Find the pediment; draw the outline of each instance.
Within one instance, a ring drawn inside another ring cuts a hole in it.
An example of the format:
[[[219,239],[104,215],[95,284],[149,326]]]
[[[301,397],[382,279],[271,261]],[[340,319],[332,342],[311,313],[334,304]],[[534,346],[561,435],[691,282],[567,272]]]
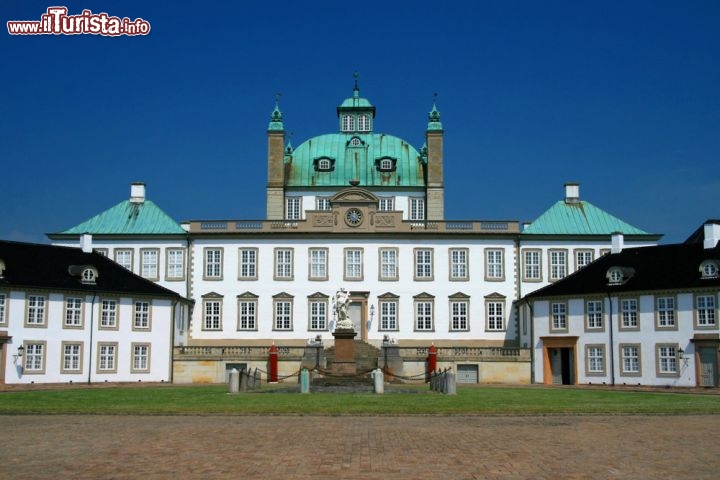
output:
[[[331,203],[335,204],[340,203],[366,204],[373,203],[377,204],[379,201],[378,197],[377,197],[370,192],[362,188],[356,187],[350,187],[339,192],[331,198]]]

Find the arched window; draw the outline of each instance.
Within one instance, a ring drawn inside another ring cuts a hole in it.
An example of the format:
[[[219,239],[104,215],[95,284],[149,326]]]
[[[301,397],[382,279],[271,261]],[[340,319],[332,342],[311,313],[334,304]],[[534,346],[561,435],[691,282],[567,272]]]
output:
[[[331,163],[329,159],[320,159],[318,163],[318,170],[330,170],[331,168]]]
[[[358,147],[361,146],[362,142],[359,137],[353,137],[350,142],[350,145],[354,147]]]
[[[364,132],[369,131],[370,131],[370,119],[368,115],[364,114],[359,116],[358,121],[358,131]]]
[[[342,127],[343,131],[353,131],[355,128],[355,120],[353,116],[349,115],[344,115],[342,121]]]
[[[387,159],[382,159],[379,166],[381,171],[387,171],[392,170],[393,166],[392,161],[393,160],[385,158]]]

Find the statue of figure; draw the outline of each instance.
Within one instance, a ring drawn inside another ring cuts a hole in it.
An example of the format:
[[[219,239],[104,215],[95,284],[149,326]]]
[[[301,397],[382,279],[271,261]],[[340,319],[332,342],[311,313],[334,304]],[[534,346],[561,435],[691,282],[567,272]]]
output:
[[[341,288],[336,294],[335,299],[335,306],[338,317],[338,322],[335,328],[348,329],[353,329],[354,327],[352,321],[348,316],[348,308],[350,301],[349,293],[345,289]]]

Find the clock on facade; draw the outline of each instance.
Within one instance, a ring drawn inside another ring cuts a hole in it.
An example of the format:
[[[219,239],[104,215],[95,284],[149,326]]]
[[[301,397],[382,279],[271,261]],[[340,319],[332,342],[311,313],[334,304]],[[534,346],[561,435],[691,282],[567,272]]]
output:
[[[356,208],[352,208],[347,211],[345,216],[345,220],[348,225],[353,227],[358,226],[362,223],[363,219],[363,215],[362,211]]]

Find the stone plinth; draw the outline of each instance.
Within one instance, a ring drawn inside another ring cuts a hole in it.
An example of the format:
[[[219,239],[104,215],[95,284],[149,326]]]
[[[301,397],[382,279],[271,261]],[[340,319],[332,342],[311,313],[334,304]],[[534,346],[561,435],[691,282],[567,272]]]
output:
[[[333,374],[342,375],[355,375],[357,371],[355,359],[355,346],[354,339],[357,334],[353,329],[336,329],[333,333],[335,340],[334,348],[335,352],[335,357],[332,366],[332,370]]]

